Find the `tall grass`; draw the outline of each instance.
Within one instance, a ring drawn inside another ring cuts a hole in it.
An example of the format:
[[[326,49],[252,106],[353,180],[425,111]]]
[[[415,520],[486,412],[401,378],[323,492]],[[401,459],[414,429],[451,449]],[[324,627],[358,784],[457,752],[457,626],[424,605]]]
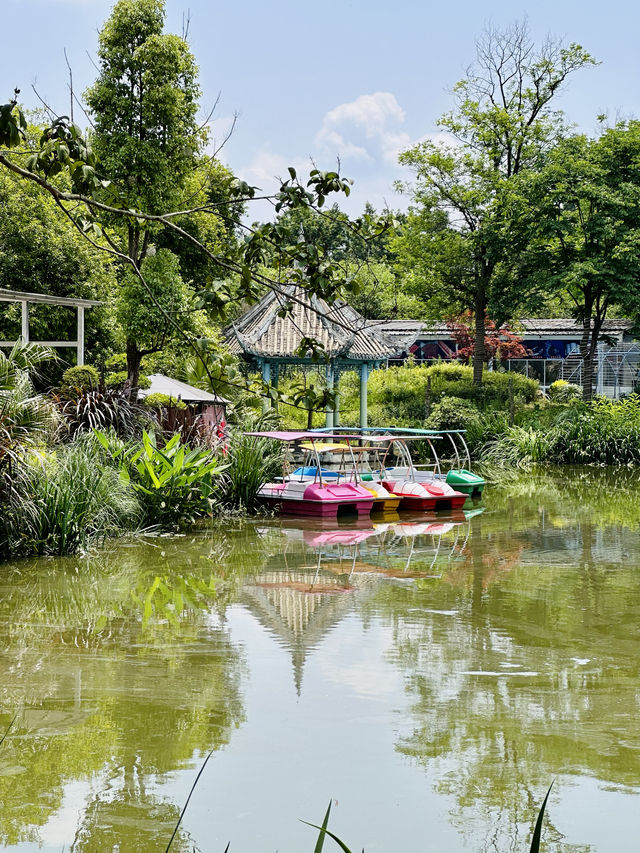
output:
[[[234,430],[231,434],[226,459],[228,466],[222,477],[217,497],[222,507],[250,511],[255,510],[258,504],[258,492],[263,485],[282,473],[283,449],[282,444],[269,439],[247,435],[239,430]]]
[[[635,465],[640,464],[640,397],[635,394],[619,401],[599,397],[590,404],[574,403],[555,412],[553,422],[539,422],[532,425],[506,428],[502,434],[487,442],[484,447],[483,458],[493,463],[504,465],[526,465],[532,463]]]
[[[14,469],[11,485],[0,525],[0,556],[30,555],[63,555],[86,549],[93,540],[121,533],[137,526],[141,516],[139,503],[132,491],[113,468],[99,464],[86,448],[75,444],[62,447],[46,456],[33,454],[22,458]]]

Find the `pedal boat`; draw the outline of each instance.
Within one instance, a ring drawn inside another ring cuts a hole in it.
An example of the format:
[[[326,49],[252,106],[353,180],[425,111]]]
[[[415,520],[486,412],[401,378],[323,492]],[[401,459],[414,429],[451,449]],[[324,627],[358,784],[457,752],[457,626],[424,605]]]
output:
[[[486,482],[482,477],[470,470],[471,466],[470,453],[464,436],[465,430],[429,430],[409,428],[405,429],[393,427],[373,428],[344,428],[345,432],[358,433],[371,439],[375,434],[396,435],[408,439],[422,438],[429,442],[434,461],[433,472],[416,471],[416,481],[421,482],[437,479],[444,482],[458,492],[477,499],[481,498]],[[431,439],[447,439],[451,446],[448,462],[449,467],[442,471],[441,462]]]
[[[335,518],[346,515],[369,518],[374,501],[374,495],[358,483],[327,481],[322,474],[322,468],[316,453],[317,469],[312,479],[304,474],[300,478],[288,476],[284,470],[282,482],[264,484],[258,494],[262,501],[288,515],[319,518]],[[312,433],[280,431],[272,432],[251,432],[246,435],[273,439],[285,443],[289,449],[305,440],[313,445],[321,442],[322,437]]]

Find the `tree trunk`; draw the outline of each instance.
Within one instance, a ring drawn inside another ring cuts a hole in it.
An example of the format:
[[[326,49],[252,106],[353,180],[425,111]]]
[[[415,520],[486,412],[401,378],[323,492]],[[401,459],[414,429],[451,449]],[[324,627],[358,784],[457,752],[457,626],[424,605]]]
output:
[[[479,286],[475,298],[475,336],[473,356],[473,384],[480,387],[483,380],[483,372],[485,357],[485,319],[486,300],[484,286]]]
[[[128,381],[130,388],[130,394],[137,393],[139,381],[142,354],[134,340],[127,340],[126,348],[127,362]]]
[[[311,407],[308,409],[307,418],[307,431],[311,431],[313,426],[313,415],[314,411]]]

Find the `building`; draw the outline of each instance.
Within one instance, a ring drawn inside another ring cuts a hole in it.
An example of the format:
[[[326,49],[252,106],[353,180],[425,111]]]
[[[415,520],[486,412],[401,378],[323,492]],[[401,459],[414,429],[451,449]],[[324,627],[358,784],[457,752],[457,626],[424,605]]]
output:
[[[520,321],[522,341],[529,352],[527,358],[506,360],[503,364],[507,370],[518,372],[538,380],[545,392],[553,381],[561,379],[580,385],[582,377],[582,362],[579,351],[579,344],[582,332],[580,321],[564,318],[529,318]],[[636,390],[640,366],[640,345],[631,334],[632,322],[625,319],[605,320],[603,332],[609,340],[598,344],[596,392],[614,397]],[[399,343],[413,337],[413,343],[404,350],[398,362],[411,355],[419,362],[455,359],[457,348],[450,328],[444,323],[432,324],[411,320],[380,321],[374,325],[388,338]]]

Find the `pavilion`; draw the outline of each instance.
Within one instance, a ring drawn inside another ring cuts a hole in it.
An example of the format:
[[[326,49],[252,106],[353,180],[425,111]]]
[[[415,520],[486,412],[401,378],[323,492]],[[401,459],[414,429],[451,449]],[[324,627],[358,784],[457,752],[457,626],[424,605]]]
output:
[[[392,341],[369,323],[355,309],[339,299],[332,304],[296,285],[283,285],[281,291],[271,290],[255,305],[225,330],[229,348],[232,353],[244,357],[260,371],[264,380],[277,388],[280,366],[290,364],[314,364],[311,351],[302,354],[299,349],[306,339],[317,341],[326,360],[326,380],[328,389],[332,389],[341,371],[358,369],[360,376],[360,426],[367,426],[367,382],[370,371],[405,350],[413,341],[404,340]],[[327,411],[326,420],[327,428],[337,426],[339,417],[337,402],[334,411]]]
[[[76,349],[77,365],[84,365],[85,329],[85,309],[101,305],[101,301],[96,300],[57,296],[39,293],[18,291],[0,288],[0,303],[21,303],[21,340],[26,343],[36,343],[42,346],[54,348],[72,348]],[[29,304],[40,304],[52,306],[63,306],[75,309],[76,313],[76,340],[56,341],[33,341],[30,336],[29,321]],[[0,341],[0,347],[10,347],[17,341]]]

